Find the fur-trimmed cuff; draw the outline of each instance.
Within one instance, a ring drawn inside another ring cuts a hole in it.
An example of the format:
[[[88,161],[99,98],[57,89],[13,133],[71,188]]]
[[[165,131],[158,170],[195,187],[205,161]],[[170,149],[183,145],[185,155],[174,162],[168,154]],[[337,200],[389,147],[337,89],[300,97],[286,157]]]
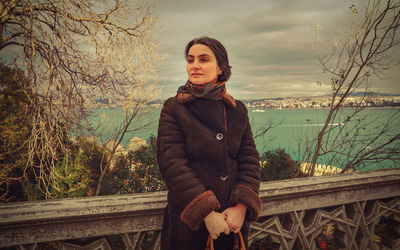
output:
[[[249,187],[245,185],[239,184],[233,188],[230,197],[228,206],[234,206],[239,203],[244,203],[247,207],[246,217],[245,219],[249,222],[256,221],[258,217],[261,207],[262,203],[260,199],[258,194]]]
[[[219,209],[220,205],[215,195],[212,191],[208,190],[208,191],[204,192],[191,201],[184,209],[180,217],[183,222],[188,225],[191,230],[197,230],[200,226],[201,223],[208,214],[215,210]]]

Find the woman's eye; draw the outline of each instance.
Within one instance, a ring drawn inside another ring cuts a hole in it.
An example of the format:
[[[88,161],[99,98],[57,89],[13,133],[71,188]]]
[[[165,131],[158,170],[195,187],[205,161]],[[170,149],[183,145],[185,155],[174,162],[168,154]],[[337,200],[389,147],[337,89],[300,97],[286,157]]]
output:
[[[200,61],[205,62],[209,61],[208,60],[208,58],[201,58]]]
[[[193,63],[194,60],[192,59],[187,59],[188,64],[189,63]]]

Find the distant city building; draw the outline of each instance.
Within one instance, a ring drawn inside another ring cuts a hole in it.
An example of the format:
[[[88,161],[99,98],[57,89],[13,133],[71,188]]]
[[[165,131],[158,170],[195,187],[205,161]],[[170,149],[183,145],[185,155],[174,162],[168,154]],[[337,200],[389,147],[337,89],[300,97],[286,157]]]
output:
[[[245,102],[247,107],[261,109],[291,109],[312,108],[316,109],[323,108],[329,108],[331,105],[331,97],[327,95],[326,96],[308,97],[297,97],[275,98],[268,98],[256,100],[246,100]],[[347,97],[342,106],[350,108],[358,106],[373,107],[400,107],[400,95],[379,95],[371,92],[370,95],[365,96],[360,94]],[[100,108],[106,106],[119,106],[118,101],[107,99],[100,99],[90,106],[94,108]],[[146,103],[149,106],[155,107],[162,106],[165,100],[154,100]]]
[[[257,100],[248,101],[247,107],[258,108],[287,109],[310,108],[318,109],[319,108],[328,108],[332,105],[330,96],[319,96],[317,97],[298,97],[276,98],[272,98]],[[347,97],[345,101],[342,103],[342,107],[347,107],[349,108],[358,106],[371,107],[400,107],[400,96],[392,96],[386,95],[382,96],[376,95],[369,95],[365,96],[361,95]]]

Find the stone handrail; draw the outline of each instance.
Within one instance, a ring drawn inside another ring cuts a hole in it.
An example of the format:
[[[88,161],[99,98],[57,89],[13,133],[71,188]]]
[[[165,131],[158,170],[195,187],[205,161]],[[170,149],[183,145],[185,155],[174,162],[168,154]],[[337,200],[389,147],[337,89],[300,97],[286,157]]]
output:
[[[346,249],[378,249],[381,244],[390,249],[395,249],[400,246],[400,168],[326,176],[299,178],[281,181],[263,182],[260,188],[260,196],[263,204],[259,220],[252,224],[249,236],[249,244],[262,244],[262,239],[268,238],[269,242],[282,249],[315,249],[316,239],[323,234],[325,240],[339,248]],[[0,247],[18,246],[22,249],[35,249],[40,243],[50,241],[55,242],[64,249],[75,249],[79,247],[107,249],[112,249],[104,236],[115,235],[121,237],[127,250],[137,248],[143,239],[143,232],[154,231],[153,240],[148,248],[158,249],[163,215],[166,204],[166,192],[156,192],[128,195],[117,195],[31,202],[21,202],[0,204]],[[383,229],[387,222],[392,230],[390,237],[377,233],[377,228]],[[334,241],[328,239],[330,231]]]

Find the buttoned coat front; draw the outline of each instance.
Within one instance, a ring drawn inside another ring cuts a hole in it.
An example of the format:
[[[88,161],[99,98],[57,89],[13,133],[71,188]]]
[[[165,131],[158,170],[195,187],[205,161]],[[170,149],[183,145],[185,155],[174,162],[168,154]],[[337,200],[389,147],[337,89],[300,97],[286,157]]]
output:
[[[233,100],[230,106],[226,102],[199,98],[195,98],[188,101],[180,101],[177,96],[166,99],[160,116],[157,141],[157,158],[159,167],[168,189],[168,204],[163,224],[161,249],[204,249],[208,234],[203,221],[204,217],[214,210],[221,212],[228,207],[241,203],[247,206],[245,221],[242,231],[246,239],[248,223],[257,219],[261,204],[258,194],[260,177],[259,172],[259,159],[252,135],[246,108],[242,102]]]

